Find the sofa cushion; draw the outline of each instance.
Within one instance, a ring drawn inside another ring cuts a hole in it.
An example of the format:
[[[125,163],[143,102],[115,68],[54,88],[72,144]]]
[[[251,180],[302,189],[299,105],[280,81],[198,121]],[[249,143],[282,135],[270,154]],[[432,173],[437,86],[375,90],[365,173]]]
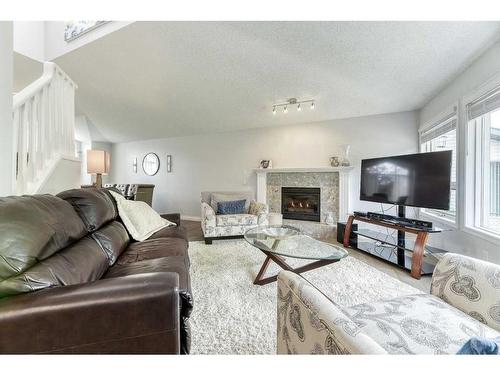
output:
[[[65,191],[58,194],[57,196],[69,202],[74,208],[86,226],[88,232],[90,233],[100,228],[107,223],[115,219],[116,219],[118,213],[115,208],[115,204],[109,196],[106,191],[95,188],[88,188],[84,189],[74,189]]]
[[[85,283],[99,280],[108,268],[108,259],[96,241],[89,237],[85,237],[74,244],[46,259],[41,261],[21,274],[17,275],[5,280],[0,281],[0,297],[34,291],[55,286],[64,286]]]
[[[179,238],[185,240],[186,242],[188,241],[186,228],[185,228],[181,226],[177,226],[173,227],[166,227],[156,232],[147,239],[151,239],[164,238]]]
[[[91,235],[101,247],[108,259],[109,265],[113,265],[121,254],[129,244],[129,236],[123,224],[116,221],[111,222],[113,223],[108,224]]]
[[[19,274],[28,269],[40,261],[45,259],[86,235],[85,225],[68,202],[50,195],[37,195],[33,196],[11,197],[0,198],[0,281]]]
[[[431,293],[436,296],[467,314],[495,329],[500,331],[500,266],[496,264],[452,253],[446,253],[439,261],[434,271],[431,286]]]
[[[216,226],[238,226],[253,225],[257,225],[258,217],[254,215],[246,214],[235,214],[231,215],[216,215]]]
[[[184,239],[172,237],[174,238],[162,238],[146,240],[146,241],[132,243],[121,255],[118,259],[116,263],[120,265],[151,259],[174,256],[187,256],[188,243]]]
[[[223,192],[219,193],[214,191],[210,196],[210,202],[206,202],[213,208],[214,212],[218,212],[218,203],[221,202],[227,201],[246,200],[245,205],[245,212],[247,213],[251,202],[253,199],[253,192],[229,192],[225,193]]]
[[[419,294],[352,306],[344,310],[361,330],[361,331],[369,336],[391,354],[455,354],[471,336],[493,338],[499,336],[498,332],[481,323],[472,317],[449,305],[433,295]]]
[[[242,214],[246,213],[245,209],[245,205],[246,199],[241,199],[243,200],[228,201],[218,202],[217,207],[217,214],[221,214],[225,215],[232,214]]]

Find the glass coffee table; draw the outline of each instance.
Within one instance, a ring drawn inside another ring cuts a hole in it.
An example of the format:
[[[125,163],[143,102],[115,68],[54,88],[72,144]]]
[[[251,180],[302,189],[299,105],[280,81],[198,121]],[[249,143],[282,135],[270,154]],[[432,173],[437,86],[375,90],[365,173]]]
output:
[[[320,241],[312,238],[304,234],[298,229],[291,226],[283,225],[281,226],[274,226],[258,227],[248,230],[244,236],[245,240],[253,246],[257,248],[265,254],[266,258],[254,281],[255,285],[264,285],[273,282],[277,280],[277,275],[263,278],[271,260],[283,269],[297,273],[301,273],[333,263],[337,262],[348,255],[348,252],[342,247]],[[286,257],[312,260],[312,262],[297,268],[292,268],[285,260]]]

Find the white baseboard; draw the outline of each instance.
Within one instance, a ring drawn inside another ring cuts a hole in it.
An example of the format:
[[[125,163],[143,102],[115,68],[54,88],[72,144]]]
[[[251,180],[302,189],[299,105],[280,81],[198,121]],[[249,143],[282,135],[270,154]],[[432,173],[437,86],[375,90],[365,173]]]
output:
[[[191,216],[181,215],[181,220],[196,221],[201,221],[201,218],[196,216]]]

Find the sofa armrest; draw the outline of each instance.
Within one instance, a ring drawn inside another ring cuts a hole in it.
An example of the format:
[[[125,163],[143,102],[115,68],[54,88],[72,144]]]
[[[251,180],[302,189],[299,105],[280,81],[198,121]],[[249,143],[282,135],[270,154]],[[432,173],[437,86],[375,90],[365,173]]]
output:
[[[182,224],[181,223],[180,213],[171,213],[169,214],[161,214],[160,216],[165,219],[176,224],[178,227]]]
[[[202,202],[201,205],[201,225],[204,233],[208,232],[207,231],[207,228],[215,228],[216,226],[216,216],[215,212],[211,206],[204,202]]]
[[[0,301],[0,353],[175,353],[179,353],[179,279],[177,273],[150,273],[99,280],[92,283],[46,289],[41,291],[5,298]]]
[[[431,283],[431,294],[435,295],[456,308],[470,315],[485,324],[497,330],[500,330],[500,267],[499,265],[457,254],[451,253],[447,253],[440,260],[434,270]]]
[[[363,333],[360,329],[342,309],[330,300],[301,276],[289,271],[281,271],[278,276],[278,325],[277,350],[278,354],[388,354],[385,350],[371,338]]]

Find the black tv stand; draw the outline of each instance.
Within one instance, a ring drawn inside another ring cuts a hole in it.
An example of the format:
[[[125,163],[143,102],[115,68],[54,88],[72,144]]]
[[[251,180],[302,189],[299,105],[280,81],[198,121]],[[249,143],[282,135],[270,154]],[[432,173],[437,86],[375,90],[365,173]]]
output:
[[[429,253],[438,252],[443,252],[442,250],[430,248],[426,244],[429,234],[441,232],[442,230],[433,226],[427,227],[417,226],[410,222],[407,226],[405,223],[409,220],[414,220],[405,218],[405,210],[404,206],[398,206],[398,217],[390,216],[378,218],[370,217],[368,214],[357,212],[349,216],[344,235],[344,247],[350,247],[349,240],[351,232],[360,237],[375,241],[378,245],[366,246],[358,239],[356,249],[366,252],[372,255],[376,256],[407,270],[411,271],[412,278],[420,279],[421,275],[431,274],[435,266],[424,260],[424,249]],[[354,221],[359,221],[378,226],[396,230],[398,236],[394,236],[373,230],[365,229],[352,230],[352,225]],[[406,233],[410,233],[416,235],[416,240],[406,240]],[[385,256],[379,255],[385,252]]]

